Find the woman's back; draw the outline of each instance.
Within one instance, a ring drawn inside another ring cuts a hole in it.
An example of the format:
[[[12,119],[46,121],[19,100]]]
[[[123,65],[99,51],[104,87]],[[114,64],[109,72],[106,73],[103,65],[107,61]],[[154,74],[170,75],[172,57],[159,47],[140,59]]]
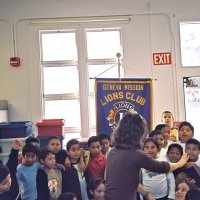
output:
[[[106,177],[106,185],[105,200],[120,200],[124,199],[128,200],[132,200],[136,199],[137,185],[138,187],[139,179],[139,173],[141,168],[146,168],[150,170],[154,170],[158,171],[163,172],[169,171],[169,165],[163,162],[162,163],[154,160],[150,158],[141,151],[138,149],[118,149],[114,147],[110,152],[108,158],[107,162]]]

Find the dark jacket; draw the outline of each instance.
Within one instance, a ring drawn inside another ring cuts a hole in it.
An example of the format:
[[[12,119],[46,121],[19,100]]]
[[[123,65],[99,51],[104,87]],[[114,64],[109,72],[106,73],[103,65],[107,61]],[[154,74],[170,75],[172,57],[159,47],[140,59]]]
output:
[[[65,150],[61,149],[57,154],[55,154],[56,159],[56,163],[64,165],[66,157],[67,157],[67,154]]]
[[[184,166],[181,168],[176,169],[173,173],[175,178],[175,180],[180,173],[185,173],[187,178],[186,178],[190,183],[192,179],[193,180],[195,181],[195,185],[198,187],[200,187],[200,177],[196,171],[193,167],[189,168],[186,168],[186,166]]]
[[[50,192],[48,186],[48,177],[46,173],[43,169],[38,169],[37,176],[37,181],[36,179],[37,187],[37,191],[38,199],[36,200],[50,200]],[[64,183],[65,181],[64,173],[61,169],[62,177],[62,189],[61,193],[62,193],[66,192],[66,188]]]
[[[71,166],[71,167],[66,169],[65,172],[65,183],[64,183],[66,187],[67,192],[71,192],[75,194],[78,200],[82,200],[81,193],[81,189],[79,180],[78,173],[76,169],[73,165],[72,163]],[[87,177],[85,173],[83,173],[83,175],[85,178],[86,180],[86,184],[88,181]]]
[[[18,163],[18,150],[12,149],[11,150],[8,161],[6,165],[9,168],[12,181],[11,184],[10,190],[1,194],[0,195],[0,200],[15,200],[19,192],[18,183],[17,184],[16,174],[16,170]]]

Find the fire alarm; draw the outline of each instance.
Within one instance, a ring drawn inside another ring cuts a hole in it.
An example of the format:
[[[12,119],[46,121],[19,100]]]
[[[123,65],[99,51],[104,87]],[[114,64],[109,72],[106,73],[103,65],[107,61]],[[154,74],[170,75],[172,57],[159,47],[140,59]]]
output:
[[[20,58],[18,57],[10,57],[10,65],[14,67],[19,67],[20,65]]]

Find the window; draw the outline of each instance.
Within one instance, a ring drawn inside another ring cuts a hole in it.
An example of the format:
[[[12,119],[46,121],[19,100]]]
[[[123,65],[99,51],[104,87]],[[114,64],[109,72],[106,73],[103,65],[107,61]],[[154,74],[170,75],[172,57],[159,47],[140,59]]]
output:
[[[65,139],[67,140],[71,138],[86,138],[96,134],[96,110],[94,91],[94,83],[96,77],[103,78],[117,78],[118,74],[117,59],[116,54],[119,53],[122,55],[122,45],[121,34],[122,28],[84,28],[81,26],[76,29],[54,30],[56,31],[40,30],[41,62],[41,66],[43,85],[43,93],[42,97],[43,103],[43,114],[45,119],[53,119],[57,118],[61,119],[65,119]],[[120,73],[123,74],[122,68]]]
[[[196,22],[192,21],[194,22],[180,22],[180,35],[181,53],[181,62],[183,67],[189,67],[200,66],[200,22]]]
[[[200,140],[200,134],[199,136],[200,128],[199,120],[200,106],[200,77],[185,77],[184,76],[183,81],[184,90],[185,102],[186,120],[191,123],[194,127],[194,138]]]

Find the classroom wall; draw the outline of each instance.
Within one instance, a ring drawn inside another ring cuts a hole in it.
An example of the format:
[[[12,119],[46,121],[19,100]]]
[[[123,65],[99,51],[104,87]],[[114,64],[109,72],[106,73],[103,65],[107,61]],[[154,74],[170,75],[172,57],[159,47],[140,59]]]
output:
[[[42,116],[41,110],[40,93],[39,45],[36,37],[38,28],[29,25],[29,19],[42,18],[67,17],[109,16],[112,15],[131,15],[131,22],[123,26],[127,29],[123,33],[125,37],[124,46],[124,59],[123,63],[125,70],[125,77],[150,78],[154,79],[153,90],[153,110],[154,124],[161,123],[161,113],[165,110],[169,110],[173,112],[176,120],[184,120],[185,116],[183,90],[182,78],[185,76],[200,76],[200,68],[185,68],[181,67],[180,55],[179,32],[178,22],[184,20],[200,20],[200,15],[199,10],[200,4],[200,0],[168,0],[164,1],[160,0],[126,0],[122,1],[118,0],[103,0],[99,1],[91,0],[14,0],[0,0],[0,95],[0,99],[7,99],[9,103],[9,120],[13,121],[24,120],[29,120],[36,122],[40,120]],[[172,52],[172,65],[154,66],[152,62],[152,54],[158,52]],[[14,55],[14,49],[16,50],[18,55],[21,59],[21,68],[16,68],[9,66],[9,58]],[[14,25],[17,44],[14,48],[12,28]]]

